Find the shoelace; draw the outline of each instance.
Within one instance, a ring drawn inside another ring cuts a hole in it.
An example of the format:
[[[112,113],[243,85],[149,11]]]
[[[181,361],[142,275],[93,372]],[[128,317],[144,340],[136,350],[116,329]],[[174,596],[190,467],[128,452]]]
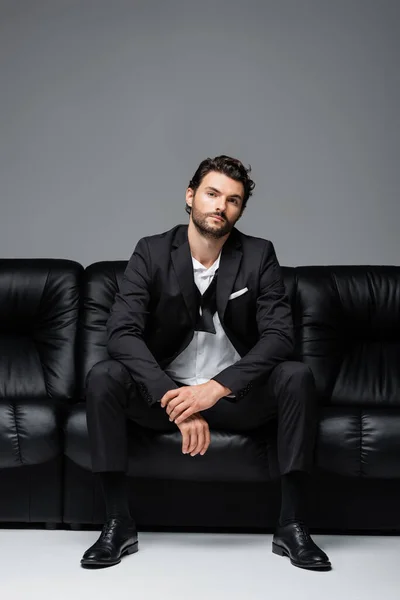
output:
[[[118,524],[116,520],[112,520],[110,524],[106,523],[103,528],[100,536],[100,540],[109,542],[111,538],[117,525]]]
[[[295,522],[296,529],[300,534],[303,540],[309,542],[307,541],[312,541],[312,539],[308,531],[308,529],[304,522],[298,522],[296,524]]]

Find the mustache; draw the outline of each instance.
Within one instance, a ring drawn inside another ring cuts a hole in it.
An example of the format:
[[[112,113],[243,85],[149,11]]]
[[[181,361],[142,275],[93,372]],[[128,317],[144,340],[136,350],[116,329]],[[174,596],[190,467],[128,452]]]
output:
[[[221,214],[211,214],[208,216],[218,217],[224,220],[226,220],[226,218]]]

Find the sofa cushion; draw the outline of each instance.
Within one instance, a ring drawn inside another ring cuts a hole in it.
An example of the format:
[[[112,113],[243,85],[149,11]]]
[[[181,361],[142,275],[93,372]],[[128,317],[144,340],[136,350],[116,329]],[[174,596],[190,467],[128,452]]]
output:
[[[4,400],[0,399],[0,468],[9,468],[44,463],[62,455],[63,449],[63,430],[64,406],[60,400],[45,397],[41,399],[35,398],[23,398]]]
[[[400,478],[400,409],[357,409],[349,407],[323,407],[320,420],[316,459],[317,467],[321,470],[346,476],[383,479]]]
[[[296,267],[297,290],[295,312],[296,334],[298,338],[301,359],[312,368],[322,403],[336,405],[388,407],[400,407],[400,267],[382,266],[324,266],[318,267]]]
[[[98,362],[109,359],[107,348],[107,337],[106,326],[109,314],[125,270],[128,261],[101,261],[88,266],[85,270],[83,284],[83,309],[81,318],[79,356],[79,395],[82,400],[85,395],[85,383],[87,375],[93,366]]]
[[[79,301],[80,291],[79,286],[84,267],[73,261],[58,259],[1,259],[0,264],[0,399],[6,400],[24,398],[62,398],[70,401],[74,396],[76,380],[75,365],[75,347],[78,323]]]
[[[128,421],[129,459],[128,470],[129,476],[162,479],[206,481],[266,481],[278,477],[275,448],[276,444],[275,433],[276,426],[274,421],[262,428],[253,431],[251,437],[247,435],[213,430],[211,434],[211,444],[205,456],[182,455],[182,437],[180,431],[161,433],[140,427],[132,421]],[[69,408],[69,415],[66,420],[65,433],[65,455],[85,470],[91,470],[91,459],[86,420],[86,403],[80,402]]]
[[[276,450],[276,423],[274,419],[266,426],[248,433],[234,433],[211,430],[211,445],[203,457],[192,457],[181,454],[181,432],[161,434],[141,427],[128,420],[129,457],[128,472],[131,476],[145,478],[197,481],[245,481],[262,482],[279,478]],[[362,410],[345,407],[322,407],[316,444],[315,464],[316,471],[354,478],[400,479],[400,435],[400,410],[395,409],[389,413],[383,409]],[[65,430],[65,452],[67,457],[84,469],[91,471],[90,449],[86,421],[85,403],[81,402],[69,409]]]

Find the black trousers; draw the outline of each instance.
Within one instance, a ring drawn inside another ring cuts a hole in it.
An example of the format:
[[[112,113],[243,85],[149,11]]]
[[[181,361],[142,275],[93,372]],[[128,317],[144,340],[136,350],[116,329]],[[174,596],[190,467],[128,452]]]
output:
[[[244,432],[261,426],[273,417],[277,417],[278,424],[277,439],[278,460],[281,476],[294,471],[313,472],[314,455],[317,425],[317,406],[314,377],[309,367],[303,363],[294,361],[285,361],[276,366],[262,385],[253,387],[251,392],[235,403],[222,398],[212,407],[201,413],[209,424],[212,444],[212,429],[236,432]],[[177,425],[169,420],[166,410],[159,404],[151,406],[141,395],[127,368],[118,361],[112,359],[98,362],[88,374],[86,381],[87,422],[92,460],[92,471],[96,473],[108,471],[126,471],[128,462],[127,447],[127,419],[131,419],[143,427],[162,432],[178,431]]]

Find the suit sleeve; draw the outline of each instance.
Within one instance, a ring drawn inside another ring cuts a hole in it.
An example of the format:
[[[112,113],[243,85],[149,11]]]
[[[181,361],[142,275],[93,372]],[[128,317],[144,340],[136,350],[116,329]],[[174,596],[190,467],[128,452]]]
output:
[[[269,374],[277,364],[290,358],[294,350],[294,343],[293,322],[290,304],[286,293],[280,266],[272,242],[267,241],[261,262],[259,278],[259,292],[257,300],[256,317],[259,335],[259,340],[248,353],[239,360],[212,378],[233,391],[238,400],[248,393],[256,381]]]
[[[151,260],[146,239],[142,238],[138,243],[127,265],[119,290],[116,295],[107,323],[107,331],[108,339],[107,348],[109,355],[126,366],[144,398],[152,405],[160,402],[163,395],[169,390],[178,388],[174,381],[163,371],[144,341],[143,334],[149,313],[150,292],[151,284]]]

